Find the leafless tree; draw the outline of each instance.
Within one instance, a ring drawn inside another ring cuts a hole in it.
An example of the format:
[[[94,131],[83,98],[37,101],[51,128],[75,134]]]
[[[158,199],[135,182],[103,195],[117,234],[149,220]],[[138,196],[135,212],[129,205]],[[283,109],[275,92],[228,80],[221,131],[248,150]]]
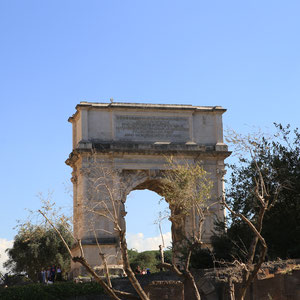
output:
[[[65,243],[72,260],[81,264],[103,287],[106,293],[114,299],[125,297],[129,299],[135,299],[150,300],[141,286],[130,266],[127,249],[124,205],[122,201],[126,188],[122,186],[118,171],[105,164],[95,155],[90,155],[82,172],[87,180],[87,185],[89,192],[82,208],[83,213],[88,215],[90,221],[87,225],[96,239],[100,257],[106,271],[106,281],[89,265],[84,255],[84,250],[80,239],[74,236],[80,254],[75,256]],[[207,173],[203,168],[200,161],[184,162],[167,157],[166,168],[161,184],[161,193],[169,204],[171,213],[170,218],[172,225],[172,233],[174,249],[173,264],[164,263],[163,249],[161,249],[161,267],[171,270],[184,280],[185,288],[191,295],[190,299],[200,299],[200,295],[193,276],[190,270],[190,260],[193,249],[202,244],[202,230],[204,219],[210,208],[209,202],[212,183]],[[99,228],[95,222],[97,218],[104,218],[114,225],[112,232],[105,232],[118,237],[119,244],[124,270],[131,284],[137,292],[138,296],[120,291],[113,288],[108,275],[108,268],[105,254],[102,250],[101,245],[97,238],[99,230],[104,232],[104,228]],[[39,211],[56,230],[61,239],[64,239],[48,217],[46,211]],[[192,221],[190,235],[186,234],[185,228],[187,217]]]
[[[85,257],[81,239],[73,235],[75,243],[74,246],[79,248],[79,255],[75,256],[52,221],[47,215],[49,209],[40,210],[40,212],[56,231],[59,236],[64,242],[64,244],[68,251],[73,262],[80,263],[93,278],[103,287],[105,292],[113,299],[124,299],[122,298],[149,300],[149,299],[136,277],[130,266],[127,249],[127,245],[125,235],[124,216],[120,217],[123,205],[119,198],[122,193],[122,187],[119,182],[117,172],[106,166],[93,154],[88,159],[86,166],[82,171],[87,181],[88,190],[87,199],[82,199],[82,213],[86,215],[89,222],[83,226],[89,226],[89,230],[95,237],[99,253],[99,262],[103,263],[106,281],[91,266]],[[104,252],[98,239],[98,235],[99,231],[104,231],[109,234],[118,236],[119,244],[124,270],[128,278],[138,295],[138,297],[132,294],[114,289],[109,278],[107,260]],[[113,229],[110,233],[102,228],[98,228],[96,223],[97,218],[104,218],[113,224]]]
[[[246,263],[240,263],[239,265],[242,270],[242,285],[240,293],[237,297],[237,299],[243,300],[250,285],[256,277],[265,259],[268,247],[264,238],[262,235],[263,220],[266,213],[274,204],[282,187],[279,185],[273,186],[272,194],[265,183],[265,172],[263,172],[263,167],[258,161],[258,156],[263,137],[267,137],[263,133],[259,132],[245,136],[236,132],[233,130],[229,130],[227,134],[227,141],[234,149],[236,155],[242,157],[249,156],[251,162],[254,166],[255,171],[254,178],[255,186],[252,192],[255,197],[258,208],[257,213],[250,218],[239,212],[232,209],[227,203],[225,197],[222,200],[223,205],[228,209],[232,216],[237,217],[244,221],[249,227],[253,234],[253,237],[248,251]],[[255,264],[254,263],[255,253],[258,253],[258,258]]]

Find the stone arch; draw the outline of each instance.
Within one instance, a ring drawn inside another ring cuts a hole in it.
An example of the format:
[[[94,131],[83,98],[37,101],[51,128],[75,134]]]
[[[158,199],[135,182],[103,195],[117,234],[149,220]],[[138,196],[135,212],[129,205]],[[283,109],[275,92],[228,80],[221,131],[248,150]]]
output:
[[[124,193],[126,197],[131,191],[135,190],[139,190],[148,189],[155,192],[163,197],[162,192],[162,191],[160,187],[161,180],[163,179],[163,171],[161,170],[123,170],[122,175],[122,180],[126,186]]]
[[[222,175],[224,171],[224,159],[230,155],[226,146],[223,142],[222,115],[226,110],[218,106],[211,107],[183,105],[138,104],[128,103],[93,103],[83,102],[76,106],[76,112],[69,120],[73,126],[73,149],[66,163],[73,168],[72,179],[74,190],[74,227],[75,235],[80,235],[86,254],[86,258],[92,266],[99,265],[98,252],[97,247],[85,226],[89,217],[80,210],[80,205],[84,205],[85,200],[89,190],[87,183],[90,177],[81,170],[89,167],[87,163],[89,157],[93,152],[97,157],[116,177],[116,187],[121,184],[125,188],[118,190],[117,196],[123,207],[119,212],[121,219],[124,212],[124,205],[127,195],[133,190],[146,188],[162,195],[160,185],[165,169],[165,156],[169,155],[192,162],[200,159],[203,163],[204,167],[210,174],[214,184],[213,191],[214,200],[223,196],[223,186]],[[118,237],[102,233],[99,238],[107,254],[111,257],[116,257],[108,263],[114,265],[122,263],[118,254]],[[208,221],[205,230],[204,242],[209,244],[212,222]],[[183,220],[181,227],[181,236],[187,235],[189,231],[187,224],[189,220]],[[224,213],[219,205],[214,212],[220,219],[224,218]],[[100,229],[110,226],[106,221],[100,220],[97,224]],[[105,202],[107,198],[104,193],[99,195],[101,201]],[[173,227],[172,234],[176,231]],[[180,239],[175,237],[175,241]],[[74,253],[79,250],[74,249]]]
[[[164,170],[153,170],[149,171],[143,170],[144,171],[133,171],[125,172],[124,174],[128,179],[128,173],[132,174],[131,180],[130,180],[132,184],[128,186],[125,198],[132,190],[142,190],[147,189],[157,193],[164,198],[164,195],[161,187],[164,176]],[[187,235],[186,228],[186,219],[184,218],[181,219],[181,222],[173,222],[172,219],[175,213],[170,205],[169,207],[170,211],[171,231],[173,246],[175,250],[182,244],[184,240]],[[165,197],[165,201],[169,204],[168,199]]]
[[[143,190],[147,189],[154,192],[163,197],[164,195],[161,187],[164,176],[164,170],[124,170],[122,173],[123,180],[126,184],[126,189],[122,198],[124,215],[124,217],[127,213],[125,210],[125,204],[127,197],[131,191],[138,190]],[[181,249],[182,245],[186,242],[186,237],[190,234],[187,230],[186,217],[181,217],[178,223],[178,217],[174,223],[172,219],[176,217],[175,216],[176,212],[170,206],[167,198],[164,199],[168,203],[170,211],[170,216],[169,220],[171,223],[171,231],[173,251],[173,255],[176,262],[180,264]],[[124,218],[123,222],[124,230],[126,227],[126,221]]]
[[[164,197],[161,186],[164,175],[162,170],[123,170],[120,174],[120,180],[123,182],[125,187],[121,197],[122,206],[121,211],[122,209],[122,215],[127,215],[127,212],[125,210],[125,204],[127,200],[128,195],[133,191],[138,190],[149,190],[157,194],[162,197]],[[126,227],[126,221],[124,218],[124,230]]]
[[[160,183],[160,179],[143,178],[145,180],[139,180],[133,188],[126,195],[124,204],[125,216],[125,223],[126,235],[129,233],[141,233],[145,234],[145,232],[149,233],[150,227],[153,231],[152,234],[158,235],[158,229],[159,229],[157,221],[159,216],[160,211],[164,217],[164,220],[162,220],[161,227],[163,234],[168,233],[168,238],[171,233],[171,223],[169,219],[171,213],[168,202],[164,198],[159,187]],[[134,221],[136,225],[142,223],[140,227],[133,226]],[[155,248],[157,250],[160,248],[158,243]],[[154,235],[150,236],[154,238]],[[143,237],[147,239],[147,236]]]

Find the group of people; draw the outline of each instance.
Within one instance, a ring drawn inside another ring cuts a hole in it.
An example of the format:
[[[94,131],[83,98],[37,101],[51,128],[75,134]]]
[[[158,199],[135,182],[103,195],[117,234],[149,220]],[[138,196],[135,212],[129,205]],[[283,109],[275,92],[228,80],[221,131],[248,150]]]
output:
[[[48,267],[47,269],[43,269],[40,273],[40,282],[44,284],[51,284],[55,282],[56,281],[62,281],[62,271],[60,266],[56,267],[55,265],[52,265],[52,267]]]
[[[138,265],[136,269],[135,270],[135,274],[138,275],[143,275],[150,274],[150,270],[149,268],[145,269],[146,268],[141,269],[139,265]]]

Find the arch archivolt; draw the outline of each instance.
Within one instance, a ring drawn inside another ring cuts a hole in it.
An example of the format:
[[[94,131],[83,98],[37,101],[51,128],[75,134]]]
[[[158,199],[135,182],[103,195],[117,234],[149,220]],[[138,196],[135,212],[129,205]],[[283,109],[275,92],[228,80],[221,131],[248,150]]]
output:
[[[157,170],[123,170],[120,174],[121,178],[119,179],[125,184],[125,189],[121,200],[123,204],[121,210],[121,214],[125,216],[127,213],[124,204],[129,193],[134,190],[142,190],[147,189],[155,192],[161,196],[164,197],[161,185],[164,178],[165,170]],[[184,241],[188,237],[193,235],[191,231],[191,226],[192,222],[183,216],[178,216],[177,208],[169,204],[170,212],[169,219],[171,222],[171,231],[173,244],[173,248],[176,250]],[[126,222],[124,219],[124,228],[126,228]],[[191,217],[192,219],[195,213],[191,213]],[[169,203],[168,199],[164,198],[166,202]]]
[[[164,176],[164,171],[160,170],[123,170],[120,175],[122,175],[120,179],[124,186],[124,192],[122,201],[126,201],[126,198],[129,193],[134,190],[139,190],[148,189],[155,192],[163,197],[160,185],[162,180]]]

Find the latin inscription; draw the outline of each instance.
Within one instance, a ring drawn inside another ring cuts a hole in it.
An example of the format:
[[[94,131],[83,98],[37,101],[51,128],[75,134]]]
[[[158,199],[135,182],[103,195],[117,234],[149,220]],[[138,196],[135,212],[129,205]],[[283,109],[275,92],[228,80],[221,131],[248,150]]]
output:
[[[189,140],[189,121],[187,117],[169,117],[147,116],[131,116],[115,115],[115,130],[116,138],[120,140],[135,141],[141,141],[145,140],[154,141],[176,141],[181,142]]]

